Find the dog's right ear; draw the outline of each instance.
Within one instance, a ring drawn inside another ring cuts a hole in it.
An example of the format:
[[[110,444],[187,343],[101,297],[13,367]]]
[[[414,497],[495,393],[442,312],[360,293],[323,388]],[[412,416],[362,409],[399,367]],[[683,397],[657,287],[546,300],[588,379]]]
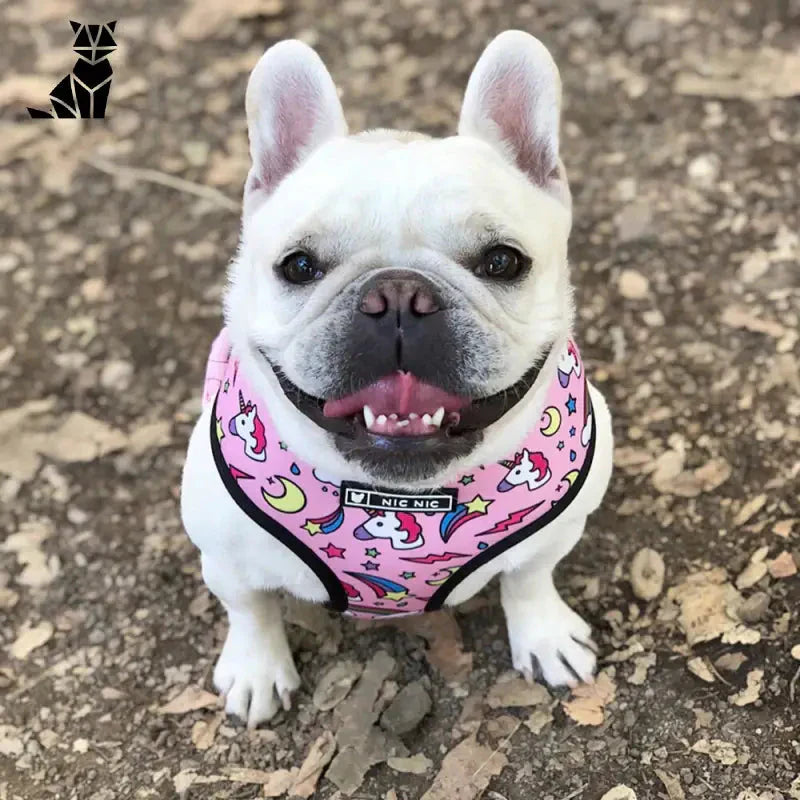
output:
[[[275,188],[281,180],[315,149],[329,138],[347,135],[347,126],[334,82],[320,58],[312,48],[297,40],[285,40],[268,49],[256,65],[249,78],[246,94],[246,108],[252,164],[245,184],[244,197],[244,213],[247,217]]]

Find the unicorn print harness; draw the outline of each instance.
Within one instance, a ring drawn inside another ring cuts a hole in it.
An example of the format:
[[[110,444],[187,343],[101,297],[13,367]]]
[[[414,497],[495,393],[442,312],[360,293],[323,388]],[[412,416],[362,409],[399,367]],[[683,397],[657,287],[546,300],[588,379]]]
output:
[[[223,330],[211,348],[204,389],[204,405],[212,405],[210,433],[212,452],[219,475],[234,501],[249,517],[303,560],[321,580],[329,595],[328,607],[361,618],[407,615],[438,609],[456,586],[479,567],[535,533],[563,513],[580,491],[594,456],[595,427],[587,383],[578,349],[571,341],[559,360],[556,375],[548,389],[541,419],[509,459],[476,467],[441,489],[416,494],[340,481],[296,457],[279,437],[262,398],[255,396]]]

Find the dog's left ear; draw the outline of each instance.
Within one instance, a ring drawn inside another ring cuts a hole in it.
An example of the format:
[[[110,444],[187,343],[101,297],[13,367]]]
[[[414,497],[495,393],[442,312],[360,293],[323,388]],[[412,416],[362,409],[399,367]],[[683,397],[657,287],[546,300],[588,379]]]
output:
[[[328,139],[347,134],[347,126],[334,82],[317,53],[299,40],[285,40],[269,48],[260,59],[249,78],[246,94],[246,107],[252,164],[245,186],[244,197],[244,212],[247,217],[257,205],[271,193],[282,179],[295,168],[315,149]]]
[[[465,94],[459,124],[459,134],[483,139],[498,149],[537,185],[552,192],[569,204],[569,191],[566,184],[566,176],[559,157],[559,132],[561,97],[561,84],[558,70],[548,50],[538,39],[522,31],[509,30],[499,35],[488,45],[471,74]]]

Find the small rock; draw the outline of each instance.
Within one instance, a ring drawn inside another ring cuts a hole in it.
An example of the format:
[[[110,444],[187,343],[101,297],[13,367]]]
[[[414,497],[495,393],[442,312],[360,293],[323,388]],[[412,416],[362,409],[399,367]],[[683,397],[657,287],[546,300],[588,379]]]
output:
[[[635,17],[628,26],[625,32],[625,43],[631,51],[636,50],[648,44],[658,41],[661,37],[662,29],[660,20],[650,17]]]
[[[736,672],[748,659],[743,653],[726,653],[717,658],[714,663],[718,669],[732,672]]]
[[[660,595],[663,589],[665,577],[665,564],[660,554],[651,548],[642,548],[635,555],[631,563],[630,574],[630,580],[633,591],[637,598],[647,601],[653,600]]]
[[[415,729],[430,710],[432,705],[431,697],[419,681],[415,681],[402,689],[383,714],[380,721],[381,726],[386,730],[397,735],[403,735]]]
[[[120,392],[125,390],[130,386],[133,376],[133,365],[126,361],[120,360],[111,360],[104,365],[100,375],[100,380],[101,384],[104,388]]]
[[[765,592],[758,591],[744,601],[738,610],[738,616],[744,622],[753,623],[761,621],[769,608],[770,598]]]
[[[618,240],[623,243],[642,238],[650,231],[652,220],[652,211],[649,204],[642,201],[636,201],[627,205],[619,211],[614,220],[617,230]]]
[[[739,575],[736,580],[736,587],[741,590],[752,587],[766,575],[768,569],[766,563],[761,562],[751,562]]]
[[[800,644],[793,646],[792,650],[791,651],[791,656],[796,660],[800,661]]]
[[[721,163],[719,156],[715,153],[709,153],[695,157],[689,164],[687,170],[690,179],[702,186],[710,186],[715,182],[719,174]]]
[[[713,683],[715,679],[704,658],[698,657],[693,657],[687,663],[687,667],[690,672],[705,682],[709,683]]]
[[[787,551],[783,551],[774,559],[768,563],[768,569],[771,576],[776,579],[781,579],[793,576],[797,573],[797,566],[791,553]]]
[[[542,685],[535,683],[530,683],[515,674],[506,680],[504,675],[490,690],[485,700],[490,708],[529,707],[548,704],[551,699],[548,690]]]
[[[618,281],[618,288],[621,295],[628,299],[642,299],[647,296],[649,289],[649,282],[647,278],[636,270],[630,269],[626,269],[621,272]]]

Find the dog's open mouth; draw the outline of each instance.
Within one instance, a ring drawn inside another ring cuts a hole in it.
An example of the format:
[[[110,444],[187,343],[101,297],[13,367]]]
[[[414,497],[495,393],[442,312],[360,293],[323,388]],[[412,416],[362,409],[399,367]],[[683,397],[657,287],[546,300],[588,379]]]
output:
[[[317,398],[303,391],[293,383],[262,353],[276,375],[284,392],[297,408],[322,428],[345,438],[361,439],[366,435],[374,440],[395,440],[398,445],[410,446],[443,439],[452,439],[481,431],[501,418],[523,397],[535,382],[545,358],[526,372],[519,381],[502,391],[489,396],[474,398],[453,394],[423,381],[408,372],[396,372],[350,394],[331,398]]]

